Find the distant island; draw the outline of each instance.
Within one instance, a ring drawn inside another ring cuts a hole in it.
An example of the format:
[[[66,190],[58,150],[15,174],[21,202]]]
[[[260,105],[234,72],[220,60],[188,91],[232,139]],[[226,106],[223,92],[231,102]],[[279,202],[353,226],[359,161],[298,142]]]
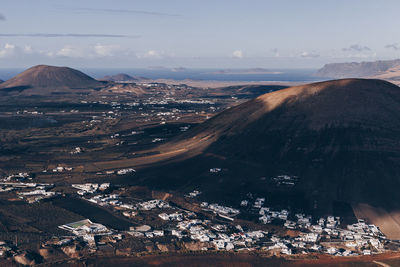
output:
[[[251,68],[249,69],[225,69],[213,72],[211,73],[214,74],[222,74],[233,75],[242,74],[246,75],[246,74],[250,75],[255,74],[280,74],[283,72],[273,71],[268,69],[260,68]]]
[[[400,59],[393,60],[383,60],[367,62],[359,62],[337,63],[332,63],[324,65],[321,69],[318,70],[315,76],[319,77],[330,78],[376,78],[388,80],[392,81],[396,81],[400,80]]]

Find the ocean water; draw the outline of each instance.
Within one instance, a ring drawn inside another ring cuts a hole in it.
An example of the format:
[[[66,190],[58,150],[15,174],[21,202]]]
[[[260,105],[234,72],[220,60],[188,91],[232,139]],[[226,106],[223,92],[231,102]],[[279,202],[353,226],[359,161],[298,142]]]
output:
[[[5,81],[11,78],[22,71],[23,71],[23,69],[19,69],[13,68],[7,69],[3,68],[1,69],[0,70],[0,79]]]
[[[308,82],[322,80],[321,78],[315,77],[312,75],[317,71],[314,69],[270,69],[270,73],[241,73],[237,70],[231,73],[224,73],[218,72],[222,69],[183,69],[179,70],[169,69],[149,69],[127,68],[77,68],[81,71],[95,78],[100,78],[109,75],[113,75],[121,73],[125,73],[132,76],[140,76],[152,79],[164,79],[183,80],[187,79],[196,80],[234,81],[270,81],[293,82]],[[6,80],[25,70],[23,69],[17,69],[0,69],[0,79]]]

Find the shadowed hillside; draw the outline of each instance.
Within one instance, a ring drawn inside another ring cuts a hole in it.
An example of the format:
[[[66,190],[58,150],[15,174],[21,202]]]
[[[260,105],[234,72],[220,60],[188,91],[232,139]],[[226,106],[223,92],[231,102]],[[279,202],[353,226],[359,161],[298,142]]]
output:
[[[398,87],[388,82],[379,80],[347,79],[298,86],[266,94],[233,108],[226,110],[168,143],[160,148],[161,154],[182,151],[175,159],[185,159],[164,165],[164,170],[145,169],[142,182],[158,186],[179,189],[194,187],[200,187],[211,194],[233,199],[241,193],[258,192],[283,201],[303,203],[309,207],[331,211],[333,204],[338,201],[370,203],[376,205],[395,208],[400,198],[396,191],[400,184],[400,91]],[[299,179],[293,188],[275,187],[271,181],[272,177],[281,174],[297,175]],[[217,175],[210,175],[207,170],[212,167],[221,167],[226,170]]]

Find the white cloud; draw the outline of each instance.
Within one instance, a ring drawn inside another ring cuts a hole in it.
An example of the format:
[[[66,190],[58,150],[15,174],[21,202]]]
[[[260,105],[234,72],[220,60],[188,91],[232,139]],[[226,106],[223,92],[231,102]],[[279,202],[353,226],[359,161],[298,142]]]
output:
[[[347,52],[356,52],[371,51],[371,49],[369,47],[358,44],[353,44],[348,47],[342,48],[342,51]]]
[[[144,55],[144,57],[153,58],[160,58],[161,56],[160,52],[159,52],[155,50],[148,50]]]
[[[47,51],[38,51],[34,49],[31,45],[23,45],[21,46],[13,44],[6,43],[3,48],[0,48],[0,57],[24,57],[28,55],[45,55],[49,52]]]
[[[39,51],[39,53],[49,57],[54,57],[55,55],[56,54],[52,51]]]
[[[11,56],[15,53],[16,47],[16,46],[12,44],[6,43],[2,49],[0,51],[0,58]]]
[[[65,45],[65,46],[56,52],[55,51],[54,55],[58,56],[76,58],[83,57],[88,55],[89,54],[85,53],[83,49],[76,47],[68,45]],[[51,52],[47,54],[50,55],[51,53]]]
[[[235,50],[234,52],[233,50],[232,56],[236,58],[243,58],[243,51],[241,50]]]
[[[130,50],[125,51],[125,53],[133,56],[139,59],[171,59],[176,57],[175,53],[163,51],[151,49],[141,53],[135,53],[134,51]]]
[[[396,51],[400,50],[400,45],[397,43],[393,43],[391,44],[387,44],[385,47],[385,48],[390,49],[392,49]]]
[[[118,52],[119,48],[119,46],[117,45],[108,45],[96,44],[94,47],[94,51],[96,56],[104,57],[109,56],[113,56],[115,52]]]
[[[362,59],[375,58],[377,57],[377,53],[370,48],[369,47],[358,44],[354,44],[346,48],[342,48],[341,51],[343,56],[349,58],[358,58]]]
[[[21,64],[35,64],[43,62],[47,62],[49,64],[67,64],[70,62],[95,62],[99,60],[116,59],[121,59],[123,60],[131,58],[137,58],[134,52],[131,48],[127,48],[123,49],[116,45],[109,45],[99,44],[82,46],[76,45],[71,45],[67,44],[52,48],[42,48],[33,46],[29,44],[16,44],[0,44],[0,59],[6,58],[8,62]]]
[[[74,58],[89,58],[108,57],[115,56],[122,52],[118,45],[109,45],[97,44],[93,46],[83,47],[77,47],[69,45],[66,45],[57,51],[55,52],[49,50],[46,54],[49,56],[58,56]]]
[[[25,45],[23,49],[24,53],[28,54],[32,54],[34,52],[31,46],[29,45]]]
[[[309,52],[305,51],[301,53],[300,56],[306,58],[316,58],[320,56],[318,53],[314,52]]]

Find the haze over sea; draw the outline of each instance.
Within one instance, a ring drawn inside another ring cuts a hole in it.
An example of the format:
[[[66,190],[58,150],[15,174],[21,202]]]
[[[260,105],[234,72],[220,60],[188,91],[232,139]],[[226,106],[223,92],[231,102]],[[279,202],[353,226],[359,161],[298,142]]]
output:
[[[107,75],[113,75],[121,73],[125,73],[132,76],[139,76],[151,79],[162,79],[183,80],[187,79],[194,80],[227,81],[269,81],[292,82],[308,82],[322,79],[312,76],[317,71],[314,69],[269,69],[268,72],[263,72],[257,73],[253,72],[245,73],[240,71],[240,69],[231,69],[227,72],[221,74],[221,69],[180,69],[158,68],[137,69],[117,68],[76,68],[95,78],[101,78]],[[0,69],[0,79],[6,80],[25,70],[23,69]]]

